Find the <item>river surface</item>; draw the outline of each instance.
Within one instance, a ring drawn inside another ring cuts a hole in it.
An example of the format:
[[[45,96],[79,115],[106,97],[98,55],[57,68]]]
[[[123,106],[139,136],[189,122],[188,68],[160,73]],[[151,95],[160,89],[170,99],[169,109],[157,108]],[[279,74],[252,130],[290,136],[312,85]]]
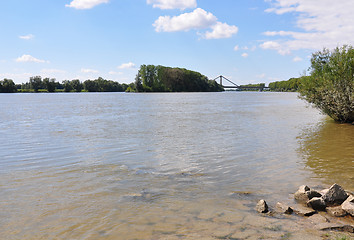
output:
[[[264,216],[255,212],[254,207],[259,199],[265,198],[270,206],[279,201],[293,204],[293,194],[301,184],[317,188],[327,187],[335,182],[354,192],[354,126],[347,124],[337,124],[298,98],[296,93],[266,93],[226,92],[221,93],[173,93],[151,94],[97,93],[0,94],[0,239],[7,239],[278,239],[290,238],[298,239],[322,239],[320,234],[296,216]]]

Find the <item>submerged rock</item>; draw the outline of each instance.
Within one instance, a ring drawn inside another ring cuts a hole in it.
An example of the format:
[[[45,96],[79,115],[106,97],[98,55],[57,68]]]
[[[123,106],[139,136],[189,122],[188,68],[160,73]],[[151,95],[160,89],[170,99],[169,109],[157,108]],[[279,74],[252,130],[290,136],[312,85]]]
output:
[[[327,205],[330,205],[341,204],[348,198],[348,194],[345,191],[341,186],[337,184],[333,184],[330,188],[327,193],[322,196]]]
[[[257,203],[256,208],[256,210],[260,213],[267,213],[269,211],[268,206],[265,200],[263,199],[262,199]]]
[[[290,207],[282,203],[278,202],[277,201],[276,207],[276,211],[279,212],[287,214],[289,214],[293,213],[293,209]]]
[[[293,208],[294,213],[298,214],[296,215],[305,216],[310,216],[317,213],[317,211],[312,209],[312,208],[305,207],[301,206],[297,206]]]
[[[346,212],[352,216],[354,217],[354,196],[350,195],[352,196],[350,196],[342,203],[341,208]]]
[[[326,208],[326,212],[330,215],[334,217],[343,217],[347,215],[347,212],[343,210],[341,206],[337,206],[335,207],[328,207]]]
[[[319,214],[315,214],[313,215],[308,218],[311,222],[316,224],[325,223],[329,222],[329,220],[325,217]]]
[[[339,224],[333,223],[322,223],[320,224],[319,224],[315,227],[319,230],[334,230],[346,232],[354,233],[354,227],[350,225]]]

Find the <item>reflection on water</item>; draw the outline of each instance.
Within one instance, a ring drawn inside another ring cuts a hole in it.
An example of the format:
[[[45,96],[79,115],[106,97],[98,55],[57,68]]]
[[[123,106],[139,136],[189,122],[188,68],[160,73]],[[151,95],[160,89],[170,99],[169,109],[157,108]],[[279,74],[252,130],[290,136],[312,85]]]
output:
[[[329,186],[335,182],[341,185],[348,190],[354,191],[354,126],[347,124],[338,124],[331,120],[329,120],[324,122],[317,127],[312,129],[308,129],[301,137],[301,153],[305,159],[306,166],[314,172],[318,178],[323,179]]]
[[[263,216],[256,213],[253,207],[261,197],[267,199],[269,204],[274,206],[277,201],[293,202],[291,194],[302,184],[326,183],[332,180],[320,171],[329,171],[328,166],[322,163],[332,153],[321,154],[333,146],[325,147],[319,138],[333,138],[331,131],[340,132],[337,128],[346,127],[327,123],[321,128],[302,135],[303,129],[312,129],[325,119],[316,109],[307,108],[295,93],[233,93],[130,94],[113,93],[59,94],[22,94],[0,95],[0,138],[0,234],[0,239],[214,239],[279,239],[289,234],[298,239],[321,239],[320,234],[294,216]],[[342,132],[346,141],[340,145],[342,150],[333,155],[349,160],[352,153],[353,134],[348,128]],[[343,178],[337,182],[347,187],[352,183]],[[305,150],[299,153],[299,135]],[[348,162],[343,172],[350,174]],[[305,152],[307,157],[305,164],[302,157]],[[320,178],[314,178],[318,171]]]

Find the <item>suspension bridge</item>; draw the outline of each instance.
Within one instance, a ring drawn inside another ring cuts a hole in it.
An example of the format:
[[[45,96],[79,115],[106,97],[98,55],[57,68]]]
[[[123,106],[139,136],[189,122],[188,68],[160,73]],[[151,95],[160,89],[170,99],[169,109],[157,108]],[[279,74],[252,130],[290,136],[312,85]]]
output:
[[[261,91],[270,89],[268,88],[270,87],[260,86],[246,86],[238,85],[225,77],[221,75],[214,79],[214,81],[219,81],[219,83],[223,88],[228,89],[248,90],[252,90],[255,89]],[[223,85],[223,80],[227,82],[232,85]]]

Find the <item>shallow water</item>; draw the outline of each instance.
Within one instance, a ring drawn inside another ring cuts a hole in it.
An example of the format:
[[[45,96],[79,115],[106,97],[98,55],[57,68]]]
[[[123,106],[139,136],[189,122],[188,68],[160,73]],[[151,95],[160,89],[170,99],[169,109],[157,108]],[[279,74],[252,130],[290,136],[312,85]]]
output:
[[[6,239],[227,239],[291,238],[322,237],[307,223],[294,216],[261,216],[254,211],[254,206],[261,197],[274,205],[278,200],[292,204],[292,193],[302,184],[320,188],[336,182],[350,191],[354,191],[354,126],[336,124],[297,98],[296,93],[260,93],[226,92],[218,93],[127,94],[121,93],[39,94],[0,94],[1,107],[0,112],[0,237]]]

